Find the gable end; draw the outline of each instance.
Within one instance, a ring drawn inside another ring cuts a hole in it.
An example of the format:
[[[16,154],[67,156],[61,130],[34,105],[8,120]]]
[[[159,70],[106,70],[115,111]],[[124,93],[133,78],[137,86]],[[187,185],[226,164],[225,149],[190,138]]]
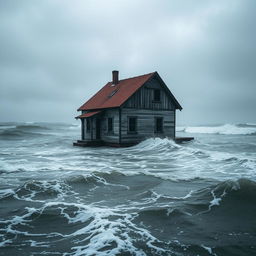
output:
[[[169,89],[160,77],[157,72],[154,72],[154,75],[149,78],[144,84],[125,101],[122,105],[122,107],[134,108],[149,109],[162,110],[166,110],[183,109],[178,102]]]

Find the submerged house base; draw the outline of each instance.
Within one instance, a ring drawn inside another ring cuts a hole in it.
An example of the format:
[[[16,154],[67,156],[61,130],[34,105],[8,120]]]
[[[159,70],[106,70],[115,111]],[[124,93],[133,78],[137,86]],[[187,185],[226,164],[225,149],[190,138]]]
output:
[[[123,144],[116,143],[112,143],[101,141],[93,141],[77,140],[77,142],[75,142],[74,141],[73,146],[88,147],[98,147],[102,146],[119,147],[128,147],[133,146],[138,144],[140,142],[134,143],[121,143]],[[194,140],[194,137],[175,137],[177,138],[173,139],[175,143],[180,144],[186,142],[190,142],[188,141]]]
[[[177,137],[173,140],[178,144],[185,142],[188,142],[195,139],[193,138],[195,137]]]
[[[138,143],[127,143],[125,144],[113,143],[101,141],[90,141],[78,140],[78,141],[73,143],[73,146],[88,147],[99,147],[103,146],[114,147],[128,147],[136,145]]]

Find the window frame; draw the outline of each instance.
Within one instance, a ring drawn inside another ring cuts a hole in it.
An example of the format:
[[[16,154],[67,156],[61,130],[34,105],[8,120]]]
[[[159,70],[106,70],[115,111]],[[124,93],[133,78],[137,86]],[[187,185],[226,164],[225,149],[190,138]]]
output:
[[[164,133],[164,118],[160,116],[158,116],[154,118],[154,131],[156,134],[160,134]],[[159,130],[158,131],[159,126],[158,125],[158,120],[161,120],[161,127],[160,125],[161,129]]]
[[[137,116],[127,116],[127,133],[130,134],[137,134],[138,132],[138,120]],[[130,128],[130,119],[134,119],[135,120],[134,129],[135,127],[134,131],[131,131]]]

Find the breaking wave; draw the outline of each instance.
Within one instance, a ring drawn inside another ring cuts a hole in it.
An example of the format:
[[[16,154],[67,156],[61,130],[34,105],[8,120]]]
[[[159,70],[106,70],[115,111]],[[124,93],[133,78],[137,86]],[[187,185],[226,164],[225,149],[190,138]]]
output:
[[[172,140],[165,138],[164,139],[160,138],[150,138],[148,139],[147,139],[138,144],[138,145],[131,147],[132,150],[144,151],[153,150],[158,150],[159,153],[162,149],[166,150],[166,151],[180,148],[181,147]]]
[[[238,125],[230,124],[224,124],[226,125],[216,126],[202,126],[184,127],[180,127],[176,130],[179,131],[189,133],[194,133],[213,134],[232,135],[256,135],[256,125],[252,124],[236,124]]]

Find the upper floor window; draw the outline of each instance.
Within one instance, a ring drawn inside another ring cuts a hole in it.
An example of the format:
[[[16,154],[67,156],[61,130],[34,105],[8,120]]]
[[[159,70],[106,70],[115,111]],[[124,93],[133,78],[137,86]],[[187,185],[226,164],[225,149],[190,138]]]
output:
[[[156,117],[155,120],[155,132],[158,133],[162,133],[163,131],[163,117]]]
[[[113,132],[113,119],[114,118],[110,117],[108,119],[108,124],[107,128],[108,132]]]
[[[160,89],[154,89],[154,93],[153,98],[154,101],[158,101],[159,102],[161,97],[161,93]]]
[[[137,131],[137,117],[128,117],[128,132],[132,133],[136,133]]]

